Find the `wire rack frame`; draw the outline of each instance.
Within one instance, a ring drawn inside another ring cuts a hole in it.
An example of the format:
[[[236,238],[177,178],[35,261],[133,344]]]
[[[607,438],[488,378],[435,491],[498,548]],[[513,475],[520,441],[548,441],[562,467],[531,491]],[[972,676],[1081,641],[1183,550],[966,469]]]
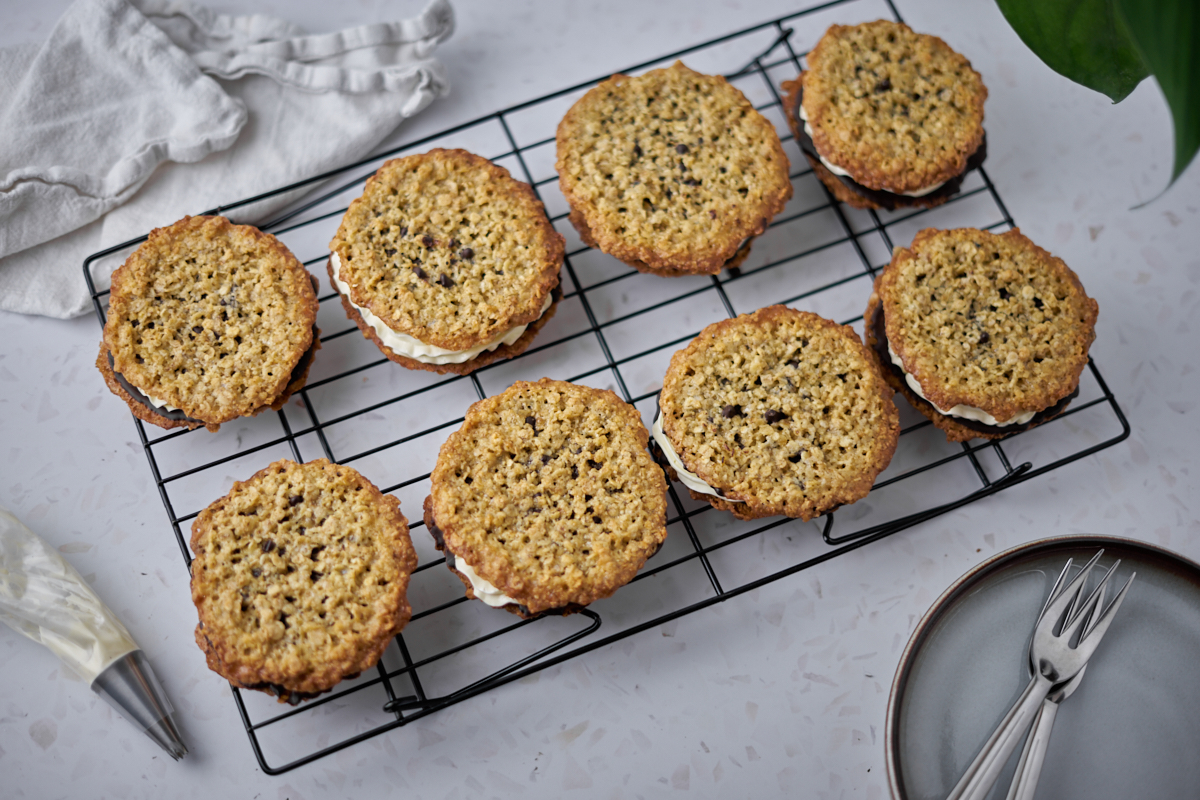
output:
[[[743,581],[723,580],[716,560],[735,546],[797,521],[778,518],[717,538],[698,530],[697,520],[714,511],[671,486],[669,525],[684,532],[683,544],[671,554],[657,556],[635,579],[635,584],[698,564],[707,583],[708,596],[634,621],[605,637],[593,637],[612,598],[580,612],[578,630],[541,638],[542,646],[519,651],[500,667],[449,692],[426,693],[430,670],[443,669],[450,660],[533,626],[550,624],[549,617],[508,623],[415,658],[407,640],[414,623],[461,608],[467,599],[461,596],[415,610],[408,630],[395,638],[395,654],[350,685],[286,711],[255,714],[243,692],[234,688],[234,698],[260,768],[268,774],[280,774],[514,680],[776,581],[1116,444],[1129,436],[1130,426],[1095,364],[1088,362],[1095,396],[1079,399],[1059,418],[1032,431],[985,443],[970,443],[930,456],[920,453],[877,481],[872,494],[904,481],[907,488],[922,476],[950,467],[969,476],[976,485],[943,502],[932,502],[912,512],[834,534],[836,513],[826,514],[819,526],[823,548],[783,568]],[[577,263],[588,247],[570,249],[564,263],[564,300],[577,299],[587,325],[551,342],[538,342],[515,361],[571,340],[592,337],[603,354],[604,364],[566,378],[575,382],[606,378],[628,402],[652,410],[657,391],[632,393],[622,368],[648,355],[673,352],[700,332],[680,329],[671,339],[634,353],[616,354],[605,335],[612,327],[706,292],[715,292],[727,316],[737,315],[730,293],[739,282],[848,244],[861,268],[797,294],[772,298],[772,302],[799,306],[855,280],[873,279],[882,265],[870,257],[866,240],[876,236],[890,254],[893,229],[930,213],[927,209],[890,214],[860,213],[841,207],[821,185],[824,201],[796,213],[785,212],[771,223],[772,229],[818,213],[831,212],[839,229],[832,240],[713,277],[707,282],[617,317],[602,319],[588,294],[643,275],[630,270],[590,283],[580,279]],[[280,435],[187,469],[163,471],[156,449],[183,436],[207,436],[203,429],[150,436],[142,421],[134,419],[156,485],[186,564],[192,560],[182,526],[199,513],[177,513],[171,491],[179,480],[285,444],[293,459],[304,462],[300,440],[316,436],[321,456],[345,464],[458,426],[462,416],[353,454],[337,453],[326,435],[331,426],[345,424],[384,407],[421,402],[426,393],[455,382],[469,382],[477,399],[488,395],[477,372],[467,376],[451,376],[337,417],[322,419],[310,393],[389,363],[382,357],[312,382],[299,393],[308,423],[295,428],[284,410],[277,411]],[[304,216],[361,183],[374,171],[356,174],[386,157],[490,123],[499,124],[509,149],[492,155],[492,160],[513,159],[542,201],[556,177],[537,180],[526,161],[531,150],[553,144],[553,135],[521,145],[509,125],[515,113],[586,90],[596,79],[490,114],[352,165],[206,212],[227,214],[259,202],[333,181],[335,186],[259,227],[278,235],[341,216],[345,206]],[[758,37],[754,57],[727,78],[763,81],[767,99],[759,111],[781,110],[778,74],[798,75],[804,53],[794,49],[791,34],[813,15],[862,0],[834,0],[681,50],[624,70],[631,74],[662,62]],[[312,716],[329,703],[344,703],[361,693],[381,690],[386,721],[363,726],[331,745],[323,741],[280,764],[270,764],[260,737],[274,726]],[[1046,428],[1071,425],[1072,417],[1103,411],[1113,436],[1085,438],[1084,446],[1054,449],[1043,464],[1013,456],[1008,452]],[[975,226],[992,230],[1015,226],[988,173],[980,167],[977,181],[945,204],[964,203],[974,196],[989,199],[998,218]],[[108,290],[97,290],[92,277],[93,264],[146,240],[144,236],[89,256],[82,265],[98,318],[103,326]],[[902,428],[899,454],[916,438],[934,432],[925,419],[914,414]],[[382,489],[394,493],[429,479],[428,471]],[[816,181],[805,161],[797,158],[792,181]],[[352,326],[321,337],[324,344],[358,331]],[[416,568],[420,574],[445,562],[435,554]],[[902,20],[891,0],[877,3],[898,22]],[[335,291],[319,298],[321,303],[338,303]],[[565,212],[550,217],[564,232]],[[326,254],[303,262],[310,268],[326,260]],[[859,316],[841,320],[842,324],[862,324]],[[764,32],[772,37],[764,51],[761,38]]]

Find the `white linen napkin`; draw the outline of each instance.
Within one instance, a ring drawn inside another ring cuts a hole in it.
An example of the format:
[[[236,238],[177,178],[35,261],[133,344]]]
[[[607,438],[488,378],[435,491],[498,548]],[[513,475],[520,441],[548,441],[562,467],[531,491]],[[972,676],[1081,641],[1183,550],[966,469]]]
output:
[[[271,190],[361,159],[401,123],[449,90],[442,66],[431,54],[454,30],[454,16],[448,0],[433,0],[416,18],[309,37],[285,21],[262,15],[232,17],[183,0],[76,0],[43,45],[0,49],[0,204],[0,309],[68,318],[91,309],[82,271],[84,257],[190,214]],[[256,221],[296,198],[291,193],[236,212],[238,222]],[[94,276],[105,286],[108,274]]]

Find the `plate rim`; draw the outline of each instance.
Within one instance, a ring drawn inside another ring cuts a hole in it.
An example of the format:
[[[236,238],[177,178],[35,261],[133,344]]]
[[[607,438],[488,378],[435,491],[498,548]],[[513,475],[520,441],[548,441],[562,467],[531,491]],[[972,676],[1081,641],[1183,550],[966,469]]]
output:
[[[1096,534],[1072,534],[1042,538],[1011,547],[984,560],[953,581],[937,598],[917,623],[903,650],[890,688],[884,730],[885,759],[889,790],[893,800],[908,800],[900,787],[897,750],[898,699],[910,676],[914,656],[927,639],[931,628],[972,586],[1016,560],[1039,551],[1052,551],[1059,548],[1072,549],[1094,544],[1098,547],[1119,546],[1143,550],[1149,554],[1175,562],[1192,573],[1196,584],[1200,588],[1200,563],[1168,549],[1145,541],[1116,536]]]

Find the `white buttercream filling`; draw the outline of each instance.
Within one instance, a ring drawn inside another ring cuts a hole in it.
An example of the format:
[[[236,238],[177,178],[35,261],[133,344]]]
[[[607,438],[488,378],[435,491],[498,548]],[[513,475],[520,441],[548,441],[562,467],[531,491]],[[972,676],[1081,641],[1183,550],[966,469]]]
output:
[[[158,399],[146,394],[143,391],[143,394],[149,402],[152,405],[156,408],[164,409],[168,411],[178,411],[180,409],[171,405],[166,401]]]
[[[472,586],[473,594],[480,600],[491,607],[500,607],[507,604],[521,605],[517,601],[504,594],[492,584],[478,575],[473,568],[458,556],[454,556],[455,569],[468,578]]]
[[[912,197],[922,197],[935,191],[944,185],[944,181],[910,192],[900,192],[889,189],[884,190],[896,194]],[[833,174],[855,180],[850,173],[827,160],[818,151],[818,157],[821,163]],[[809,137],[813,138],[813,132],[808,122],[808,118],[802,102],[799,109],[799,117],[804,123],[804,130]]]
[[[998,421],[991,415],[981,409],[972,406],[960,404],[955,406],[948,410],[942,409],[926,397],[922,391],[919,382],[905,370],[902,360],[894,351],[889,340],[888,350],[891,361],[903,372],[907,385],[920,397],[928,402],[941,414],[956,417],[978,421],[989,426],[1002,427],[1017,424],[1023,424],[1031,420],[1037,412],[1033,411],[1023,411],[1007,421]]]
[[[331,253],[332,272],[337,289],[361,315],[364,320],[375,332],[382,343],[395,353],[424,363],[437,365],[463,363],[486,351],[491,351],[503,345],[513,344],[523,335],[530,323],[517,326],[486,343],[463,350],[449,350],[425,343],[409,335],[395,331],[367,309],[355,304],[351,298],[349,286],[340,277],[340,260],[337,253]],[[552,296],[547,294],[538,318],[545,313],[552,303]]]
[[[687,470],[670,442],[667,438],[662,427],[662,418],[661,411],[652,426],[652,436],[661,448],[669,463],[676,473],[680,481],[691,490],[699,493],[722,498],[731,502],[739,503],[744,501],[725,497],[694,473]]]

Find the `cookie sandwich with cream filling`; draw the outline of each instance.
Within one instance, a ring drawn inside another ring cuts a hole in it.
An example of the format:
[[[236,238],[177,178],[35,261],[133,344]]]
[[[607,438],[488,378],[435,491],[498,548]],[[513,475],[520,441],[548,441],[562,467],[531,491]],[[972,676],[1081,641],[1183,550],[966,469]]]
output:
[[[126,402],[136,417],[163,428],[206,426],[212,432],[229,420],[279,408],[304,385],[318,344],[316,281],[281,241],[251,226],[234,224],[220,216],[187,217],[171,226],[154,230],[140,247],[113,273],[109,307],[96,365],[111,391]]]
[[[887,381],[954,442],[977,438],[995,439],[1034,427],[1062,413],[1075,395],[1094,337],[1098,306],[1086,293],[1076,274],[1063,261],[1039,247],[1016,229],[1000,234],[972,229],[920,231],[909,248],[898,248],[876,281],[865,314],[866,339]]]
[[[666,485],[663,472],[646,450],[649,436],[637,411],[610,391],[545,379],[535,383],[517,382],[504,392],[471,405],[461,428],[444,443],[431,476],[430,494],[424,505],[424,520],[450,570],[463,582],[467,596],[526,618],[547,614],[569,614],[608,596],[633,579],[640,568],[660,547],[666,538]]]
[[[795,139],[819,179],[837,199],[857,208],[931,207],[940,204],[959,191],[966,172],[981,165],[987,156],[983,119],[987,89],[968,61],[938,37],[916,33],[902,23],[881,20],[853,26],[833,25],[807,56],[807,69],[794,81],[784,82],[784,109]]]
[[[329,277],[339,293],[345,313],[388,359],[411,369],[463,374],[523,352],[553,315],[559,298],[559,275],[564,253],[563,238],[555,231],[529,185],[513,179],[505,169],[465,150],[438,150],[388,161],[367,181],[362,195],[351,203],[330,246]]]
[[[412,616],[406,590],[417,560],[398,499],[384,494],[354,469],[320,459],[303,465],[281,459],[242,482],[235,482],[229,493],[203,510],[192,525],[191,593],[200,619],[194,634],[210,668],[238,687],[263,691],[293,705],[316,696],[377,663],[388,644]]]
[[[585,244],[609,254],[640,271],[665,276],[711,274],[740,265],[750,252],[750,241],[762,233],[792,195],[787,159],[774,126],[734,87],[721,76],[703,75],[679,63],[638,76],[615,75],[590,90],[572,106],[558,126],[556,141],[559,184],[572,210],[569,217]]]
[[[776,305],[707,326],[689,345],[673,354],[659,398],[659,409],[651,434],[669,468],[670,477],[684,484],[691,496],[744,519],[781,515],[808,520],[864,497],[894,454],[899,434],[898,415],[890,389],[879,374],[872,357],[853,330],[811,313]]]

